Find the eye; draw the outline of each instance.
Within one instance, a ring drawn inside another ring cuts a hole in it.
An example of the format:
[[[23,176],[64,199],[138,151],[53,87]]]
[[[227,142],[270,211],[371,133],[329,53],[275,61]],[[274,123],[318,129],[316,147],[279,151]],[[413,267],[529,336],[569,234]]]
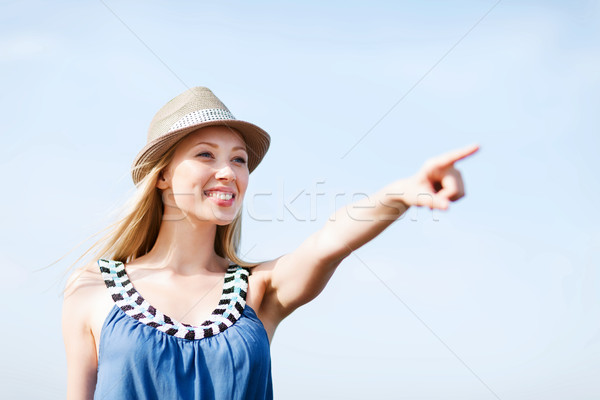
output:
[[[198,154],[197,153],[197,157],[201,157],[203,158],[207,157],[211,158],[212,156],[213,155],[209,152],[202,152]],[[246,164],[246,162],[245,158],[241,157],[235,157],[234,160],[239,163],[242,164]]]

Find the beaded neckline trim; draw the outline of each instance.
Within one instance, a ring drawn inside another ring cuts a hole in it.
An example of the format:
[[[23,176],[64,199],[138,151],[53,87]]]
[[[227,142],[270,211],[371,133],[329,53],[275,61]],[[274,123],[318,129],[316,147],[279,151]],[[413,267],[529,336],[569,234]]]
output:
[[[225,275],[222,295],[218,305],[209,318],[199,326],[194,326],[177,321],[162,313],[146,301],[133,286],[125,270],[125,266],[122,262],[105,259],[99,259],[98,264],[105,283],[115,303],[129,316],[146,325],[153,327],[166,334],[184,339],[195,340],[209,337],[222,332],[235,323],[241,316],[245,308],[249,271],[235,264],[230,265]]]

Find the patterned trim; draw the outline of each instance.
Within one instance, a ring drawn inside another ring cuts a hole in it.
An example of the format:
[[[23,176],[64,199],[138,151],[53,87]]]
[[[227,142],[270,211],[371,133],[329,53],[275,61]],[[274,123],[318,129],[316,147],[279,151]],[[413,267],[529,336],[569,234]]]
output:
[[[170,127],[167,133],[205,122],[217,120],[235,120],[235,117],[227,110],[217,108],[213,109],[204,109],[195,111],[187,114],[181,118]]]
[[[199,327],[181,323],[162,313],[147,302],[137,291],[133,286],[125,270],[125,266],[122,262],[104,259],[99,259],[98,264],[104,281],[116,304],[128,315],[142,323],[157,329],[169,335],[185,339],[194,340],[209,337],[222,332],[235,323],[241,316],[245,308],[249,271],[235,264],[229,266],[225,276],[222,294],[218,307],[213,311],[209,319],[203,322]]]

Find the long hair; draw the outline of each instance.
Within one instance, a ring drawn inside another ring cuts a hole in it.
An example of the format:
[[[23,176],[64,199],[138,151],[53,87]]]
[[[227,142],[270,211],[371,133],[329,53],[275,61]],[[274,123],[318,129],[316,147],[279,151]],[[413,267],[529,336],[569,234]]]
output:
[[[151,165],[146,164],[138,167],[148,171],[143,178],[136,186],[136,191],[133,197],[125,204],[123,216],[107,228],[108,232],[96,242],[76,260],[75,264],[88,254],[93,254],[93,259],[105,258],[126,263],[144,255],[151,250],[157,239],[163,216],[164,207],[161,192],[155,185],[163,169],[170,163],[174,156],[178,141],[157,161]],[[240,266],[252,268],[259,264],[244,261],[238,255],[241,237],[242,206],[231,223],[227,225],[218,225],[215,236],[214,247],[216,254]]]

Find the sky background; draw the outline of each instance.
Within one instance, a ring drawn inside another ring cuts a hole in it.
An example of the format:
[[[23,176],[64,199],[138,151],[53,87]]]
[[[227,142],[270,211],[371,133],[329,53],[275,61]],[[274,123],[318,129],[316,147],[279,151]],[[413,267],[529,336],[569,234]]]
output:
[[[600,254],[598,162],[600,109],[600,1],[484,1],[174,2],[108,1],[0,1],[0,95],[3,187],[0,244],[3,319],[0,382],[5,399],[64,399],[66,391],[66,365],[60,322],[65,270],[92,242],[88,240],[56,265],[40,270],[110,223],[115,210],[134,192],[129,173],[132,160],[145,143],[148,125],[158,108],[190,86],[209,86],[237,118],[254,122],[272,134],[271,150],[251,177],[244,210],[242,254],[251,261],[271,259],[294,249],[338,208],[364,197],[393,181],[413,175],[427,158],[473,143],[481,144],[480,152],[456,164],[465,181],[466,195],[444,212],[413,208],[380,235],[345,259],[322,294],[281,322],[271,346],[275,397],[281,399],[596,399],[600,397]]]

